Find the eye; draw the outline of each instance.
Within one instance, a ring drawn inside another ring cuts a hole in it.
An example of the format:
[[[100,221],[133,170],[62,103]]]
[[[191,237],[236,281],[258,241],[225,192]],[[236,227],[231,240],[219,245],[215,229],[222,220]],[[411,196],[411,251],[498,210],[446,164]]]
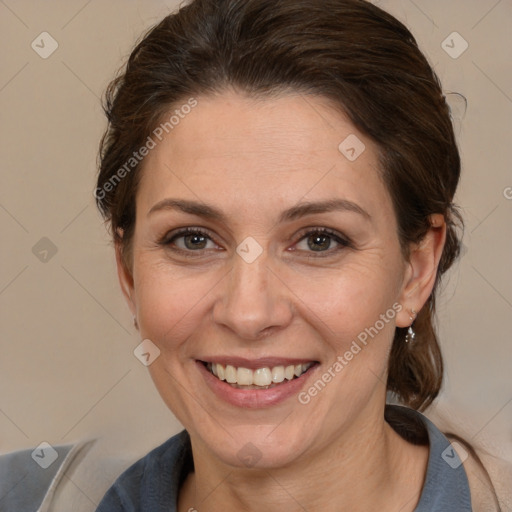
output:
[[[319,253],[324,252],[332,253],[344,248],[350,246],[350,242],[337,233],[326,228],[315,228],[317,229],[310,230],[303,234],[300,240],[295,246],[295,248],[302,251]]]
[[[209,233],[200,228],[190,227],[168,233],[160,242],[160,244],[176,252],[189,253],[200,253],[204,251],[217,250],[222,249],[214,241]],[[346,247],[351,247],[351,244],[346,237],[338,233],[327,228],[310,228],[299,235],[299,241],[290,249],[294,251],[297,250],[308,253],[323,253],[332,254]]]
[[[215,249],[219,249],[218,245],[214,243],[209,234],[197,228],[188,228],[167,235],[161,243],[163,245],[172,247],[184,252],[192,251],[197,252],[202,250]]]

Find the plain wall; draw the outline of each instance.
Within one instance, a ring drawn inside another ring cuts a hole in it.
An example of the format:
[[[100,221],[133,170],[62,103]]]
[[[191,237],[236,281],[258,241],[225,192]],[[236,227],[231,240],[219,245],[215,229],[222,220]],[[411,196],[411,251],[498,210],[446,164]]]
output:
[[[43,440],[57,445],[91,437],[101,437],[100,449],[111,457],[136,458],[181,429],[156,392],[146,369],[131,352],[140,342],[118,286],[112,247],[94,203],[93,194],[98,143],[106,124],[99,101],[108,83],[128,55],[138,35],[176,7],[178,2],[110,0],[34,2],[6,0],[0,3],[0,37],[2,41],[2,65],[0,69],[1,153],[0,223],[1,227],[0,312],[0,452],[38,445]],[[390,0],[377,3],[408,25],[441,78],[445,92],[459,92],[468,100],[467,112],[459,96],[450,95],[463,161],[463,178],[457,198],[466,222],[463,259],[453,269],[439,302],[439,326],[446,365],[445,388],[432,414],[442,414],[458,424],[462,433],[473,443],[487,443],[497,453],[512,460],[512,375],[511,358],[512,278],[512,172],[512,75],[510,63],[512,8],[511,0],[415,0]],[[58,50],[43,60],[30,45],[45,30],[58,42]],[[442,49],[442,42],[455,30],[470,44],[463,54],[454,59]]]

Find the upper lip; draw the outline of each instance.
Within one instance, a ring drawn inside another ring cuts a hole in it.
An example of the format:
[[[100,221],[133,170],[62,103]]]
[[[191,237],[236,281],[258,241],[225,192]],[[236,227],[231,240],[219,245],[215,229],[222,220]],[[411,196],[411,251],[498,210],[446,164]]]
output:
[[[285,366],[304,364],[313,362],[317,362],[314,359],[306,358],[267,357],[254,359],[249,359],[241,357],[229,356],[213,356],[209,357],[205,357],[198,360],[207,363],[215,363],[225,366],[229,365],[240,368],[240,367],[254,370],[255,369],[267,367],[272,368],[278,366]]]

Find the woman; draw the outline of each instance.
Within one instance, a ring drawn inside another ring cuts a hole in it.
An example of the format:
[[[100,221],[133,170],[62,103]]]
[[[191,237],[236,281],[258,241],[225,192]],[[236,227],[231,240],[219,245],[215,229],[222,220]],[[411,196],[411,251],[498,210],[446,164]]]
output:
[[[499,509],[484,469],[479,476],[488,495],[477,495],[468,481],[471,447],[454,446],[421,412],[437,397],[442,381],[442,358],[433,325],[436,287],[459,253],[458,216],[453,199],[459,179],[460,161],[447,105],[437,78],[403,24],[371,3],[355,0],[195,0],[154,27],[135,48],[122,75],[108,88],[106,108],[109,124],[101,145],[100,172],[95,194],[101,211],[113,229],[120,283],[143,341],[140,352],[161,396],[186,429],[128,469],[106,494],[98,510],[191,511],[238,510],[469,511],[484,499]],[[385,405],[388,392],[407,407]]]

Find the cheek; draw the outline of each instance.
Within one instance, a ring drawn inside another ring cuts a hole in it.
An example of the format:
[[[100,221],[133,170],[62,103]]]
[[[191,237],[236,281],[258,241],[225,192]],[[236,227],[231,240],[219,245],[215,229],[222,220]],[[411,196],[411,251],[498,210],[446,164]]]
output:
[[[384,263],[381,257],[370,257],[367,262],[363,257],[359,260],[341,265],[339,269],[321,273],[317,272],[315,276],[306,274],[297,274],[289,279],[294,282],[293,289],[299,299],[296,306],[301,308],[301,316],[306,316],[323,334],[324,339],[328,340],[339,349],[348,344],[367,328],[373,326],[383,313],[393,318],[395,313],[392,307],[398,295],[399,271]],[[387,322],[385,328],[378,329],[384,331],[392,328]]]
[[[310,338],[318,340],[318,336],[334,351],[331,355],[343,353],[349,348],[352,341],[375,324],[379,317],[391,308],[397,297],[399,270],[395,260],[383,256],[391,252],[373,249],[355,253],[339,264],[336,268],[298,267],[279,265],[275,268],[283,282],[282,289],[283,297],[295,311],[300,323],[306,321],[312,330]],[[184,359],[195,341],[194,332],[210,332],[213,305],[225,278],[229,273],[225,268],[214,268],[193,272],[188,268],[168,264],[164,258],[153,253],[139,253],[135,260],[134,272],[138,319],[141,335],[157,344],[164,355],[181,351]],[[388,323],[382,331],[392,330],[393,322]],[[192,343],[185,343],[189,338]]]
[[[205,309],[209,294],[214,288],[219,279],[217,273],[204,273],[191,277],[190,272],[186,278],[180,269],[161,262],[153,263],[141,261],[136,275],[137,305],[140,329],[141,335],[154,341],[162,351],[176,350],[192,333],[196,329],[200,328],[200,323],[205,320]]]

